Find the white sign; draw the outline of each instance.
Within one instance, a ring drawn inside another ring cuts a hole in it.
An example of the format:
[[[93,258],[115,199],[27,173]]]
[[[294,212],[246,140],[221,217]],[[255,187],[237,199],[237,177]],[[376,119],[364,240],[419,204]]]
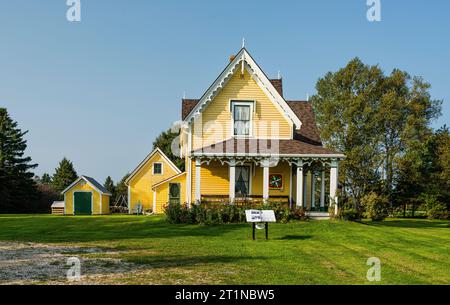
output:
[[[276,220],[275,215],[273,210],[262,210],[264,211],[258,210],[247,210],[245,211],[246,215],[246,218],[247,222],[276,222]]]

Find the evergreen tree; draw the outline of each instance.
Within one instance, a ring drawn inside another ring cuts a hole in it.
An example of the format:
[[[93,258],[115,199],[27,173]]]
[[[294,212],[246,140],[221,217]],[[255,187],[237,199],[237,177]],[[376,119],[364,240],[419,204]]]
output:
[[[179,137],[179,133],[174,133],[170,128],[169,130],[162,132],[156,139],[153,143],[153,149],[160,148],[169,159],[183,172],[185,168],[184,160],[175,155],[172,148],[174,145],[177,149],[179,146],[177,142],[177,138]]]
[[[64,157],[62,161],[60,162],[58,167],[55,170],[55,172],[52,179],[52,184],[54,188],[57,192],[61,192],[77,179],[78,177],[73,165],[68,159]]]
[[[110,176],[108,176],[105,181],[104,184],[104,186],[112,195],[110,199],[110,202],[111,204],[115,202],[116,196],[116,188],[112,179]]]
[[[37,164],[30,164],[32,158],[28,157],[24,157],[24,153],[27,146],[26,142],[23,138],[28,131],[23,132],[18,128],[18,124],[10,118],[6,108],[0,108],[0,212],[4,213],[19,212],[23,212],[32,210],[33,201],[36,197],[36,192],[35,183],[33,179],[34,174],[29,171],[37,166]]]
[[[44,173],[40,179],[40,183],[46,185],[50,185],[52,182],[51,176],[47,173]]]

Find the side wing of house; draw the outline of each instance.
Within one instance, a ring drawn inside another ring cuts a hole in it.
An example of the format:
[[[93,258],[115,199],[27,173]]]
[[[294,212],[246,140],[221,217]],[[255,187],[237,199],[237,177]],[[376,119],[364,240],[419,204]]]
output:
[[[136,168],[131,174],[127,180],[126,183],[128,187],[128,203],[130,214],[138,203],[142,204],[144,210],[155,210],[152,186],[158,183],[181,173],[181,172],[165,154],[160,149],[156,149],[148,155]]]

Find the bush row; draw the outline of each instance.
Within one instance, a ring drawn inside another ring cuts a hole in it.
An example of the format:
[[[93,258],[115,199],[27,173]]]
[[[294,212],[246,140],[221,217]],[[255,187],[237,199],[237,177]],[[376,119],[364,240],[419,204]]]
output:
[[[262,205],[246,204],[236,205],[224,203],[226,204],[193,204],[190,209],[186,204],[170,203],[164,208],[167,219],[169,223],[178,224],[209,224],[244,223],[246,222],[245,210],[253,209],[264,210],[274,210],[276,218],[278,222],[288,222],[292,220],[305,220],[305,211],[302,209],[290,209],[289,205],[284,203],[271,203]]]

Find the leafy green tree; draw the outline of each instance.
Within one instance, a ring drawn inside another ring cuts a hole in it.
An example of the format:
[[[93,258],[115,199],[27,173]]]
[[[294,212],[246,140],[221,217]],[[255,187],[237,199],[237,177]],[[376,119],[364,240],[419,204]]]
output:
[[[110,202],[111,204],[115,202],[116,196],[116,188],[112,179],[110,176],[108,176],[105,181],[104,184],[104,186],[112,195],[110,199]]]
[[[47,173],[44,173],[40,179],[40,181],[41,183],[46,185],[50,185],[52,182],[51,176]]]
[[[159,147],[174,164],[183,172],[185,168],[184,160],[175,155],[172,148],[174,146],[178,147],[177,140],[179,136],[179,132],[174,134],[170,128],[169,130],[162,132],[156,139],[153,143],[153,149]]]
[[[347,157],[341,164],[340,180],[349,195],[354,198],[353,202],[357,203],[362,196],[370,191],[380,180],[379,166],[381,162],[377,145],[378,140],[374,131],[377,125],[374,120],[377,104],[381,96],[380,87],[383,83],[383,72],[376,66],[365,65],[357,58],[349,62],[346,67],[334,73],[330,72],[318,81],[316,86],[317,94],[312,97],[312,104],[315,111],[317,121],[324,144],[345,153]]]
[[[21,131],[18,127],[18,123],[12,120],[8,113],[6,108],[0,108],[0,213],[22,212],[29,211],[32,207],[33,201],[36,197],[36,192],[35,183],[33,179],[34,175],[30,170],[38,166],[36,164],[31,164],[31,158],[24,156],[27,145],[24,137],[28,131]]]
[[[66,158],[64,157],[55,170],[55,172],[52,179],[52,184],[54,188],[57,192],[61,192],[77,179],[78,177],[77,173],[74,168],[73,163]]]
[[[320,79],[316,86],[317,94],[312,97],[312,102],[323,141],[328,146],[344,152],[347,157],[342,163],[340,180],[353,202],[357,205],[363,195],[372,191],[381,192],[385,195],[391,195],[399,181],[401,170],[399,164],[413,162],[413,152],[431,133],[430,122],[440,115],[442,101],[432,100],[429,91],[430,85],[426,83],[420,78],[412,78],[405,72],[396,69],[387,77],[379,67],[366,65],[356,58],[349,62],[347,66],[334,73],[330,72]]]

